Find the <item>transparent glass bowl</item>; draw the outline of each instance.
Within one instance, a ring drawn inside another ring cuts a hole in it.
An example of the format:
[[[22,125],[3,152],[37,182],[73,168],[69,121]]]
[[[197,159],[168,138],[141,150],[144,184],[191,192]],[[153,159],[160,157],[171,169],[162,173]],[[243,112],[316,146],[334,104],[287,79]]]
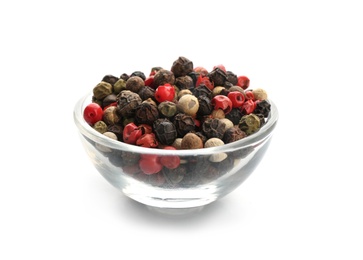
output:
[[[182,209],[204,206],[228,194],[241,185],[254,170],[263,157],[269,144],[278,119],[278,111],[274,103],[270,99],[271,107],[271,112],[266,122],[259,131],[238,141],[217,147],[186,150],[168,150],[152,148],[146,148],[127,144],[107,137],[94,130],[83,118],[83,110],[91,101],[91,93],[80,99],[74,107],[74,120],[79,132],[81,141],[88,155],[95,167],[108,182],[132,199],[148,206],[159,208]],[[181,160],[180,166],[173,170],[165,168],[157,174],[148,175],[141,172],[137,164],[141,154],[153,154],[159,156],[179,156]],[[209,159],[221,155],[227,158],[220,162],[213,162]]]

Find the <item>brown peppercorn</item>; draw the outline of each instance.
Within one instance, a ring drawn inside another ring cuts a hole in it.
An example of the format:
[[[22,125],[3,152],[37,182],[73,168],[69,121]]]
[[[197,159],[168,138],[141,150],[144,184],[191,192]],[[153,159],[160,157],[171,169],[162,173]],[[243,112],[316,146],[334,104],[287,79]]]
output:
[[[211,138],[215,137],[221,139],[222,139],[226,129],[226,125],[223,122],[216,118],[208,118],[203,122],[202,129],[202,130],[205,135],[208,139]]]
[[[165,118],[160,118],[156,120],[155,120],[153,124],[153,126],[154,132],[159,142],[164,145],[170,145],[173,143],[177,136],[176,128],[172,122]]]
[[[171,71],[174,73],[175,77],[185,76],[186,75],[193,71],[193,62],[188,59],[184,57],[179,57],[175,62],[174,60],[172,67],[171,66]]]
[[[153,84],[157,87],[161,85],[165,85],[163,84],[169,83],[170,85],[174,85],[175,81],[175,77],[173,73],[170,71],[165,69],[161,69],[154,75]]]
[[[241,130],[238,126],[235,126],[226,130],[223,137],[223,141],[226,143],[230,143],[236,141],[237,141],[247,136],[245,132]]]
[[[175,80],[175,84],[180,90],[185,89],[189,89],[194,87],[194,83],[192,78],[190,76],[186,75],[185,76],[181,76],[176,78]]]
[[[126,89],[131,91],[135,93],[138,93],[145,85],[144,81],[141,77],[137,76],[131,76],[126,82]]]
[[[177,106],[174,102],[168,101],[162,101],[158,106],[159,113],[163,116],[169,118],[173,117],[177,112]]]
[[[227,74],[223,70],[218,67],[217,67],[214,69],[208,74],[209,78],[214,84],[214,86],[223,86],[225,82],[227,79]]]
[[[112,86],[110,83],[104,82],[103,81],[99,83],[93,88],[93,96],[98,100],[102,100],[107,96],[111,94],[112,94],[113,90]]]
[[[138,94],[128,90],[122,90],[117,96],[117,113],[122,116],[125,117],[132,117],[134,116],[136,107],[140,104],[141,104],[142,100]]]
[[[251,114],[245,115],[242,117],[239,123],[238,127],[248,135],[250,135],[256,132],[260,129],[260,121],[259,117],[252,113]]]
[[[192,117],[183,113],[179,113],[175,115],[173,122],[175,126],[176,130],[178,134],[178,137],[182,137],[189,132],[195,130],[195,122]]]
[[[200,137],[199,137],[194,133],[188,133],[182,138],[181,145],[181,149],[198,149],[203,148],[203,143]]]
[[[148,102],[143,102],[135,108],[135,123],[140,124],[145,124],[152,125],[154,121],[158,119],[159,117],[159,112],[156,106],[151,104]]]

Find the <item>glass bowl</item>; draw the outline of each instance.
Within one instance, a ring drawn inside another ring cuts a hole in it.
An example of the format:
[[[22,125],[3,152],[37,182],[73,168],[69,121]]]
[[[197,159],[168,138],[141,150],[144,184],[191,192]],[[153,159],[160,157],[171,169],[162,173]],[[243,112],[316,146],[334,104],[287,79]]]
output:
[[[204,206],[213,202],[230,193],[242,184],[254,170],[263,157],[268,147],[274,130],[278,120],[278,109],[270,99],[271,110],[266,122],[259,131],[240,140],[220,146],[200,149],[176,150],[169,150],[153,148],[146,148],[128,144],[106,137],[95,130],[84,120],[83,115],[84,108],[92,101],[91,93],[79,99],[74,108],[74,121],[78,129],[81,142],[90,159],[97,170],[110,184],[118,189],[125,195],[134,200],[151,207],[170,209],[185,209]],[[160,157],[172,158],[176,156],[180,156],[181,164],[175,169],[169,169],[165,167],[158,173],[149,175],[142,172],[138,166],[139,158],[145,154],[151,154]],[[225,158],[221,161],[214,159]]]

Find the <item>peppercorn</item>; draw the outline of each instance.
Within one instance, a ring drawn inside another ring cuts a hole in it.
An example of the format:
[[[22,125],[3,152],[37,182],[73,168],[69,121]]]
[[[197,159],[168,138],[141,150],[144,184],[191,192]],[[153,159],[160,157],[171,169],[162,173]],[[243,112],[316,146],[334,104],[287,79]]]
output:
[[[237,85],[238,82],[237,75],[230,71],[227,71],[226,73],[227,77],[227,81],[231,83],[233,85]]]
[[[144,81],[146,78],[145,74],[143,72],[139,71],[134,71],[130,76],[130,77],[134,76],[138,76],[139,77]]]
[[[170,118],[174,116],[177,112],[177,106],[174,102],[168,101],[162,101],[158,106],[159,113],[163,116],[166,117]]]
[[[254,111],[255,114],[261,114],[265,117],[267,118],[270,112],[271,108],[271,104],[266,100],[261,100],[254,102],[256,103],[256,107]]]
[[[102,78],[101,82],[102,81],[106,82],[112,85],[113,86],[119,79],[119,78],[113,75],[109,74],[110,75],[106,75]]]
[[[179,100],[177,105],[179,110],[184,113],[191,116],[195,116],[199,108],[199,103],[197,97],[193,96],[195,95],[185,94],[187,95],[183,95]]]
[[[213,88],[212,93],[212,97],[219,95],[220,95],[222,90],[225,90],[225,87],[223,86],[217,86]]]
[[[97,131],[102,134],[106,132],[107,130],[107,125],[104,121],[100,120],[101,121],[97,121],[93,126],[93,128]]]
[[[111,153],[113,150],[110,148],[99,143],[96,143],[95,146],[98,150],[104,153]],[[103,135],[114,140],[117,140],[117,136],[114,133],[110,132],[104,132]]]
[[[117,96],[117,94],[116,96],[113,92],[112,94],[106,96],[102,101],[102,107],[104,108],[110,105],[111,104],[116,102]]]
[[[134,116],[136,107],[140,104],[141,104],[142,101],[139,95],[129,90],[122,90],[117,96],[117,113],[122,116],[125,117],[132,117]]]
[[[180,76],[175,79],[175,85],[180,89],[189,89],[194,87],[194,83],[192,78],[190,76],[186,75],[184,76]]]
[[[129,78],[130,76],[128,74],[124,73],[120,75],[120,79],[122,79],[126,82]]]
[[[178,134],[178,137],[182,137],[189,132],[194,130],[195,128],[195,123],[192,117],[183,113],[177,113],[174,118],[173,123],[175,126],[176,130]]]
[[[118,140],[122,140],[123,127],[121,125],[117,124],[111,124],[107,126],[107,130],[108,132],[112,132],[116,135]]]
[[[233,122],[230,120],[226,118],[220,118],[219,120],[224,123],[225,123],[226,127],[225,129],[227,130],[228,129],[234,126]]]
[[[161,85],[167,84],[174,85],[175,81],[175,77],[173,73],[171,71],[164,69],[160,69],[154,76],[154,81],[153,81],[155,86],[157,87]]]
[[[201,83],[198,87],[191,89],[192,92],[194,96],[199,97],[203,95],[207,96],[210,99],[212,99],[212,94],[213,96],[212,90],[209,89],[206,85],[202,84]]]
[[[267,93],[264,89],[258,88],[254,89],[253,88],[252,92],[255,98],[255,100],[264,100],[268,98]]]
[[[180,166],[174,169],[170,169],[166,167],[164,167],[162,171],[166,180],[169,185],[174,186],[178,184],[182,181],[184,177],[187,173],[186,167]]]
[[[224,143],[221,139],[217,138],[210,138],[205,142],[204,147],[207,148],[213,147],[220,146],[224,145]],[[225,153],[214,153],[216,154],[212,154],[209,158],[209,161],[214,162],[220,162],[227,158],[228,155]]]
[[[178,101],[183,95],[188,94],[193,95],[193,94],[190,89],[184,89],[180,90],[177,94]]]
[[[226,126],[223,122],[216,118],[207,118],[203,123],[202,127],[202,131],[208,139],[211,138],[215,137],[221,139],[223,138],[224,133],[226,129]]]
[[[181,145],[181,149],[198,149],[203,148],[203,143],[200,137],[199,137],[194,133],[188,133],[182,138]]]
[[[211,101],[209,97],[205,95],[202,95],[198,97],[199,107],[198,112],[197,110],[197,115],[200,116],[204,116],[209,115],[211,114],[213,110],[213,105],[212,107]]]
[[[112,94],[113,91],[112,86],[111,84],[103,81],[102,81],[96,85],[93,89],[93,96],[98,100],[102,100],[108,95]]]
[[[145,87],[142,87],[138,93],[141,99],[144,100],[148,99],[149,98],[154,99],[155,91],[154,89],[148,86],[143,86]]]
[[[131,91],[135,93],[138,93],[145,85],[144,80],[138,76],[131,76],[126,82],[126,89]]]
[[[120,93],[121,91],[126,89],[126,81],[123,79],[119,79],[118,81],[114,83],[113,88],[114,95],[115,93],[116,95]]]
[[[260,121],[259,117],[252,113],[251,114],[245,115],[242,117],[239,123],[238,127],[248,135],[250,135],[258,131],[260,127]]]
[[[223,141],[226,143],[230,143],[241,139],[247,136],[245,132],[241,130],[238,126],[234,126],[226,130],[223,137]]]
[[[116,111],[117,111],[117,107],[113,106],[110,106],[104,110],[103,117],[103,121],[108,125],[118,124],[119,123],[121,119],[119,115],[118,115]]]
[[[161,144],[167,145],[171,145],[174,141],[177,136],[177,134],[176,129],[174,124],[166,118],[160,118],[156,120],[155,120],[153,124],[154,133]]]
[[[159,113],[158,108],[154,105],[153,105],[148,102],[143,102],[135,108],[135,122],[138,124],[147,124],[152,125],[155,120],[159,118]]]
[[[225,112],[221,109],[214,109],[210,115],[213,119],[214,118],[220,119],[225,118]]]
[[[175,61],[174,61],[172,66],[171,69],[175,76],[176,77],[184,76],[193,71],[193,62],[188,59],[184,57],[180,57]]]
[[[234,125],[238,125],[238,124],[240,120],[243,115],[241,109],[237,108],[232,108],[232,109],[229,113],[225,115],[226,118],[232,121]]]
[[[227,80],[227,76],[226,72],[221,69],[222,68],[217,67],[211,71],[208,75],[210,81],[214,83],[214,86],[223,86],[226,80]]]

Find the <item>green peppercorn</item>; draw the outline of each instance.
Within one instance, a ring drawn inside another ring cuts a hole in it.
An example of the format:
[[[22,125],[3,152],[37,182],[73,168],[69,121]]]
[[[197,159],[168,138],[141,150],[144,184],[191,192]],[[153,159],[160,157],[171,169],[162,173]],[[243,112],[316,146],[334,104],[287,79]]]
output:
[[[106,132],[107,130],[107,124],[103,121],[102,120],[97,122],[93,125],[93,128],[97,131],[102,134]]]
[[[107,96],[111,94],[112,94],[113,90],[112,85],[109,83],[103,81],[99,83],[93,88],[93,96],[98,100],[102,100]]]
[[[168,101],[163,101],[158,105],[158,109],[161,115],[165,117],[170,118],[174,116],[177,112],[177,106],[174,102]]]
[[[252,113],[251,114],[245,115],[242,117],[239,123],[238,127],[248,135],[250,135],[258,131],[260,127],[260,121],[259,117]]]
[[[116,95],[120,93],[121,91],[126,89],[126,81],[123,79],[119,79],[116,83],[115,81],[113,88],[114,88],[114,92]]]

